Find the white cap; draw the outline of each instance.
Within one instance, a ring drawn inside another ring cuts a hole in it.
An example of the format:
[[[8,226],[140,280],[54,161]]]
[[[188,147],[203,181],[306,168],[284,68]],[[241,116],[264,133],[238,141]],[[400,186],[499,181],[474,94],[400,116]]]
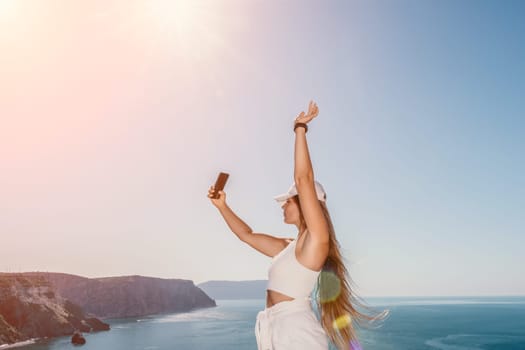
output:
[[[274,198],[280,205],[281,207],[286,201],[286,200],[297,195],[298,195],[297,188],[294,182],[292,185],[286,193],[276,196]],[[317,198],[321,201],[326,202],[326,194],[323,187],[319,182],[315,181],[314,182]]]

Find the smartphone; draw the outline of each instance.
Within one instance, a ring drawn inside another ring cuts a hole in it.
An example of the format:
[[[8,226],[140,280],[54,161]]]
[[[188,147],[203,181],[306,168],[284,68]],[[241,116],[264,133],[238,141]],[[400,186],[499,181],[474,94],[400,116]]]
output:
[[[219,194],[218,192],[223,190],[229,176],[229,174],[228,173],[220,172],[215,183],[214,188],[214,193],[212,197],[212,198],[216,199],[219,198]]]

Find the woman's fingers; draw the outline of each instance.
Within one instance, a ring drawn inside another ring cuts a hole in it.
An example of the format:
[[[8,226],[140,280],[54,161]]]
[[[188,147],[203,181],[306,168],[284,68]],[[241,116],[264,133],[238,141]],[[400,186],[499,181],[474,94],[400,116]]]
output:
[[[315,115],[318,111],[318,108],[316,103],[312,100],[311,102],[310,100],[309,109],[309,114]]]
[[[318,108],[317,104],[312,101],[311,102],[309,107],[309,111],[308,115],[310,116],[310,120],[311,119],[315,118],[318,114]]]
[[[313,111],[315,106],[313,101],[311,100],[309,104],[308,113],[308,114],[312,114]]]
[[[215,194],[214,186],[212,185],[209,190],[208,193],[208,198],[215,200],[223,200],[225,197],[225,192],[221,190],[222,191],[218,191],[219,196],[216,198],[212,198],[214,197],[216,193]]]
[[[214,194],[214,186],[212,186],[214,185],[210,186],[210,188],[208,192],[208,197],[211,198]]]
[[[319,110],[317,104],[312,100],[311,100],[308,107],[308,111],[306,114],[304,111],[300,113],[298,117],[294,120],[297,122],[302,122],[307,123],[317,116]]]

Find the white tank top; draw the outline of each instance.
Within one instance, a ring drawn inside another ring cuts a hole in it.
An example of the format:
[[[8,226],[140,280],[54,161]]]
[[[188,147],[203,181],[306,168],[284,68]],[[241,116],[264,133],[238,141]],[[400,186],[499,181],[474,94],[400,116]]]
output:
[[[296,240],[290,243],[283,250],[273,257],[272,262],[268,271],[268,282],[267,289],[272,290],[296,299],[310,296],[316,284],[319,275],[321,271],[314,271],[302,265],[297,259],[295,254]]]

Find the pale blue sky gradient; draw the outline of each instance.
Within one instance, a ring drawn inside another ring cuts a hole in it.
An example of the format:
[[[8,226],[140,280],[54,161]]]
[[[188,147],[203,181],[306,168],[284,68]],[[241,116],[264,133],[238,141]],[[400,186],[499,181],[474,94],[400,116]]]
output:
[[[168,7],[162,19],[144,9],[145,1],[108,1],[82,2],[54,1],[54,6],[14,4],[0,20],[0,271],[60,271],[91,277],[137,274],[156,277],[193,279],[196,283],[214,279],[238,280],[265,279],[269,260],[236,239],[205,195],[220,170],[232,174],[226,188],[229,205],[256,231],[295,237],[294,227],[282,223],[282,211],[271,197],[289,189],[293,173],[293,119],[313,99],[319,104],[320,116],[311,123],[308,139],[316,177],[328,192],[328,206],[358,292],[364,295],[492,295],[525,294],[525,253],[525,167],[523,162],[525,126],[525,3],[518,1],[197,1],[199,7],[176,29]]]

